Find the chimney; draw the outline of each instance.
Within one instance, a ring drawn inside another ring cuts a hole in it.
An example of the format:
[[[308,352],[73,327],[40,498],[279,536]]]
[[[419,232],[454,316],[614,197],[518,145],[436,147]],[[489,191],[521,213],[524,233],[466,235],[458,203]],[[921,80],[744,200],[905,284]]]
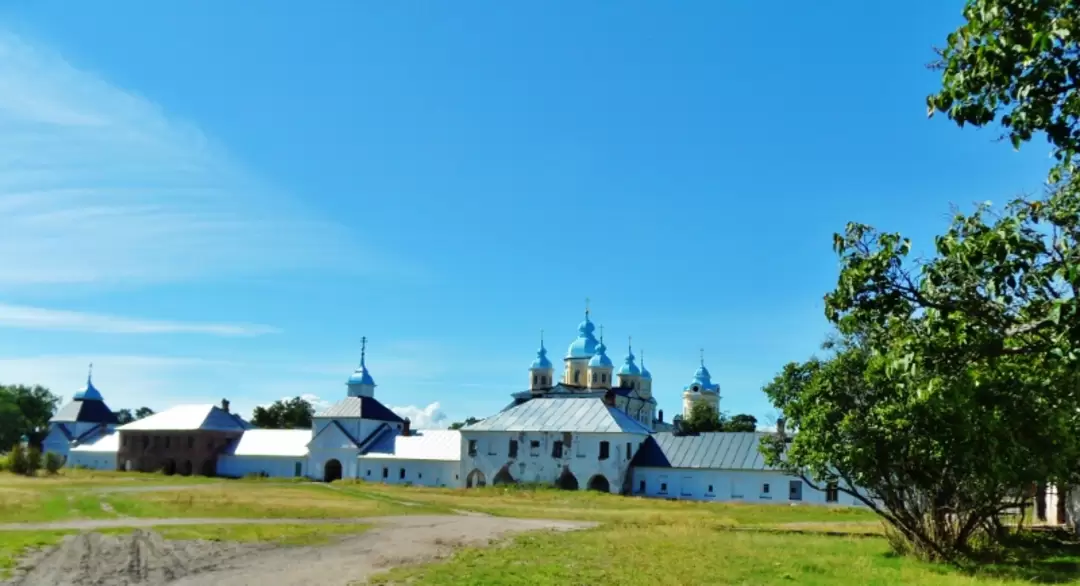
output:
[[[230,411],[230,402],[226,399],[222,399],[221,404],[221,409],[227,413],[231,412]]]
[[[411,420],[405,417],[404,422],[402,429],[401,435],[406,436],[410,436],[410,432]]]
[[[777,434],[781,436],[785,436],[785,419],[782,417],[777,419],[776,424]]]
[[[658,421],[661,423],[663,423],[664,414],[662,409],[661,408],[658,412]]]

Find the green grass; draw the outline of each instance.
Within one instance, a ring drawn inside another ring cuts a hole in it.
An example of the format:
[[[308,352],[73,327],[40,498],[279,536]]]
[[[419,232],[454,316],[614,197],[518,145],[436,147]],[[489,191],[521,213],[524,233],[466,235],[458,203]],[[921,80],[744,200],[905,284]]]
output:
[[[462,549],[446,562],[395,569],[371,579],[373,584],[551,586],[566,584],[618,584],[622,586],[643,586],[700,584],[745,585],[797,584],[801,586],[832,586],[837,584],[938,586],[1028,584],[1034,581],[1058,581],[1063,576],[1044,565],[1025,568],[987,568],[981,576],[966,575],[948,568],[892,556],[883,538],[764,532],[681,524],[642,527],[633,525],[610,524],[597,529],[571,533],[534,533],[521,535],[504,547]]]
[[[272,543],[280,545],[315,545],[327,543],[337,536],[360,534],[370,529],[371,525],[363,524],[321,523],[310,525],[282,524],[262,525],[167,526],[156,526],[152,529],[169,540],[204,540],[225,542],[264,543]],[[112,529],[104,533],[121,534],[130,533],[132,529]]]

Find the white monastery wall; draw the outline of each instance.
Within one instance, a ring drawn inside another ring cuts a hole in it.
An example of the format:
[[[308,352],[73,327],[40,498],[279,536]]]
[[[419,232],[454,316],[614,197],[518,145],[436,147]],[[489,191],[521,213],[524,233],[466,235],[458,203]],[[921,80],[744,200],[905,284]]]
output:
[[[814,490],[801,479],[776,471],[634,467],[633,472],[632,495],[685,500],[714,501],[733,501],[784,504],[795,503],[845,505],[863,505],[858,500],[847,494],[838,491],[836,501],[828,502],[824,491]]]
[[[217,472],[218,476],[235,477],[242,477],[252,474],[264,474],[271,477],[286,477],[309,476],[308,465],[308,460],[307,456],[295,457],[267,456],[245,456],[223,455],[218,457],[217,466]],[[297,472],[299,465],[299,475]]]
[[[358,460],[360,479],[371,482],[378,482],[390,484],[409,484],[419,486],[456,488],[464,485],[460,462],[454,461],[421,460],[363,457]]]

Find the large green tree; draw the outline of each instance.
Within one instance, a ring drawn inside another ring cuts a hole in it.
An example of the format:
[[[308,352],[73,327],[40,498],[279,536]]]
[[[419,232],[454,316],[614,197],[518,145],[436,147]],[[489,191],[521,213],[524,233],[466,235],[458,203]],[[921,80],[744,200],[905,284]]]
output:
[[[21,385],[7,386],[0,385],[0,450],[6,450],[18,442],[23,435],[28,437],[32,445],[39,445],[48,433],[48,423],[60,402],[60,398],[53,394],[46,388],[38,385],[30,386]]]
[[[717,409],[702,401],[694,402],[689,413],[681,422],[681,431],[701,433],[704,432],[718,432],[724,430],[724,423],[721,419],[721,416]]]
[[[253,413],[251,423],[257,427],[271,429],[292,429],[307,428],[311,426],[315,408],[309,402],[301,397],[295,397],[291,399],[276,401],[268,407],[256,407]]]

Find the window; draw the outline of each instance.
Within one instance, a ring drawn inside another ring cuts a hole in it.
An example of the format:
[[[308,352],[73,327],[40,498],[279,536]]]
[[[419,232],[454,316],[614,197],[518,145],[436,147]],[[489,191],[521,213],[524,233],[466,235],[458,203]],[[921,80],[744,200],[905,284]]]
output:
[[[660,488],[659,494],[667,494],[667,483],[661,483]]]
[[[294,465],[294,477],[298,477],[302,476],[302,463],[300,462],[295,462]]]
[[[535,457],[539,455],[540,442],[536,440],[532,440],[534,441],[530,441],[530,456]]]
[[[646,490],[646,481],[642,480],[639,483],[639,493],[644,493]]]
[[[579,370],[575,370],[573,373],[573,381],[575,385],[579,384],[580,380],[580,374],[581,374]]]
[[[599,452],[598,460],[605,460],[609,458],[609,450],[610,450],[608,441],[600,441]]]
[[[537,386],[539,383],[539,377],[536,375],[534,375],[532,381],[534,386]]]
[[[165,448],[169,448],[170,446],[171,441],[171,437],[167,436],[164,439],[164,444]]]
[[[632,446],[631,442],[627,442],[626,445],[626,459],[630,459],[632,455]]]
[[[474,458],[477,454],[477,440],[468,440],[468,455]]]
[[[838,503],[839,499],[839,493],[838,486],[837,482],[833,481],[828,483],[825,490],[827,503]]]
[[[406,472],[405,468],[401,468],[399,471],[399,479],[405,479],[406,473]]]
[[[769,494],[770,490],[770,486],[768,483],[764,483],[762,487],[762,493],[765,494]]]
[[[518,444],[517,440],[509,440],[509,458],[513,459],[518,457]]]
[[[563,454],[563,443],[560,441],[553,442],[552,455],[553,458],[562,458]]]
[[[388,467],[383,467],[382,472],[382,477],[385,479],[389,478],[388,477]]]
[[[422,473],[420,472],[418,472],[418,476],[417,474],[418,479],[422,479]]]
[[[707,488],[707,494],[711,494],[710,495],[714,493],[713,485],[711,483]]]
[[[369,477],[370,477],[371,473],[371,471],[372,470],[368,469],[366,471],[366,476]]]
[[[802,489],[803,483],[799,480],[789,481],[789,500],[798,501],[802,501]]]
[[[194,440],[195,440],[194,436],[188,436],[188,440],[187,445],[188,443],[188,448],[191,449],[194,447]]]

